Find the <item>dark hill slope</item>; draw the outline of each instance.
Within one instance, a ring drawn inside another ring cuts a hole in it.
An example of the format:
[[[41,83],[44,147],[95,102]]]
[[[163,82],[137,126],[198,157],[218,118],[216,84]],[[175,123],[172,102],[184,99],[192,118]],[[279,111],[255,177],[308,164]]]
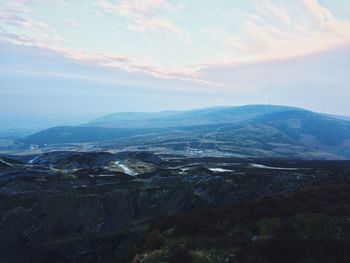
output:
[[[273,195],[237,205],[207,209],[155,221],[140,247],[139,253],[134,257],[132,262],[138,263],[143,262],[211,262],[215,263],[224,262],[264,262],[271,263],[284,262],[288,263],[301,262],[319,262],[323,263],[334,262],[350,262],[349,248],[350,244],[350,223],[348,219],[350,215],[350,190],[349,185],[342,185],[332,184],[327,186],[321,186],[303,189],[299,192]]]
[[[350,138],[350,121],[342,120],[317,113],[307,111],[295,110],[279,112],[270,115],[257,118],[253,120],[253,123],[258,124],[262,124],[271,126],[281,131],[285,134],[295,139],[300,139],[304,135],[308,135],[313,136],[323,144],[331,146],[335,146]]]
[[[76,143],[80,143],[100,141],[109,140],[119,138],[123,138],[146,133],[148,132],[144,130],[132,129],[104,128],[100,127],[92,127],[70,126],[60,126],[40,131],[24,138],[23,142],[27,144],[53,144]]]

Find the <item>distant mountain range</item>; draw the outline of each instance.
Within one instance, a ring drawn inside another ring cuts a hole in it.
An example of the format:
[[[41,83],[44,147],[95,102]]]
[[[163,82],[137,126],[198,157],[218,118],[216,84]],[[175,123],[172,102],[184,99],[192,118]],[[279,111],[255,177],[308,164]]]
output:
[[[216,107],[185,111],[175,111],[153,112],[124,112],[111,114],[88,122],[85,126],[98,127],[121,128],[153,128],[176,127],[223,124],[232,123],[237,123],[253,119],[260,116],[276,113],[281,111],[298,110],[300,109],[290,107],[269,105],[246,105],[248,106],[232,107]]]
[[[210,154],[227,154],[250,157],[314,159],[343,159],[350,158],[350,121],[343,117],[317,113],[298,108],[270,105],[248,105],[237,107],[219,107],[185,111],[181,111],[126,113],[116,113],[93,120],[82,126],[73,126],[57,127],[41,131],[24,138],[22,143],[29,144],[56,144],[75,143],[98,142],[104,145],[112,144],[117,147],[134,145],[149,149],[160,147],[174,151],[185,152],[198,151]]]

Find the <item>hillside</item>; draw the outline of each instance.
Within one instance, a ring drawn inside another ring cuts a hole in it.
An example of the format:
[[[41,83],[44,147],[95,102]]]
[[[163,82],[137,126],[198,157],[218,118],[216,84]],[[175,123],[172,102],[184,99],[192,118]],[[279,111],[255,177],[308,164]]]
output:
[[[54,144],[77,143],[81,143],[99,141],[114,139],[118,138],[122,138],[145,133],[145,131],[134,129],[103,128],[99,127],[92,127],[70,126],[61,126],[43,130],[26,137],[25,137],[23,141],[28,144]]]
[[[139,253],[133,259],[133,263],[147,262],[151,263],[162,262],[185,262],[192,263],[201,262],[210,263],[233,262],[244,262],[295,263],[318,262],[322,263],[335,262],[349,262],[350,256],[348,248],[350,244],[350,224],[348,218],[350,214],[349,200],[349,185],[332,184],[327,186],[305,188],[298,192],[273,195],[237,205],[205,209],[195,212],[168,218],[162,218],[154,222],[140,247]]]
[[[171,155],[159,155],[148,152],[126,152],[118,153],[102,152],[54,151],[47,154],[0,156],[0,173],[0,263],[54,263],[71,262],[94,263],[141,263],[206,262],[211,263],[234,262],[291,262],[349,262],[350,206],[350,161],[309,161],[224,158],[190,158]],[[126,173],[126,167],[135,172],[131,175]]]
[[[219,155],[266,158],[327,159],[345,159],[350,158],[350,121],[302,109],[278,106],[257,105],[249,106],[213,108],[182,112],[144,113],[123,113],[102,118],[103,122],[98,120],[92,121],[88,125],[114,126],[114,128],[81,126],[77,127],[57,127],[36,133],[23,139],[23,144],[36,144],[43,145],[93,142],[96,147],[113,148],[137,148],[152,150],[156,149],[166,152],[184,154],[196,154],[212,156]]]
[[[117,113],[105,116],[88,122],[85,126],[98,127],[129,128],[153,128],[178,127],[208,125],[236,123],[256,118],[257,117],[288,110],[295,109],[290,107],[270,105],[245,105],[247,106],[233,107],[216,107],[184,111],[147,112],[135,112]]]

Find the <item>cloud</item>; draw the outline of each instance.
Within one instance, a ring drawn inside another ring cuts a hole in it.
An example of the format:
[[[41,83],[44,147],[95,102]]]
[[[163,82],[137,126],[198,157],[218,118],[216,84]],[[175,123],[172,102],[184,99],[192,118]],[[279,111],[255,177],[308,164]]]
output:
[[[172,70],[159,65],[155,65],[151,62],[119,55],[114,55],[92,52],[61,47],[58,43],[62,43],[66,40],[60,36],[56,29],[43,22],[32,19],[30,11],[27,9],[26,4],[34,2],[30,0],[16,0],[9,3],[7,8],[0,10],[0,41],[5,41],[10,43],[50,50],[61,54],[67,57],[83,63],[94,63],[101,66],[122,70],[129,72],[141,72],[158,78],[167,79],[176,79],[186,81],[200,82],[193,71],[188,69],[178,70]],[[145,32],[161,33],[163,36],[167,34],[181,34],[181,30],[175,26],[169,20],[158,17],[156,14],[159,10],[166,10],[170,11],[179,8],[162,0],[144,0],[140,5],[136,4],[140,1],[122,1],[118,5],[114,5],[106,1],[101,1],[103,7],[112,11],[117,11],[136,19],[130,26],[135,30]],[[79,25],[77,20],[64,20],[64,22],[75,26]]]
[[[263,10],[268,12],[270,16],[274,17],[278,20],[288,25],[290,25],[292,22],[290,15],[286,9],[281,6],[279,6],[269,1],[263,1],[262,4],[265,10]]]
[[[234,63],[209,65],[200,70],[200,77],[205,80],[212,82],[221,82],[226,85],[219,90],[225,90],[231,93],[231,97],[242,96],[246,97],[246,103],[266,103],[271,99],[273,103],[292,105],[309,108],[319,111],[350,115],[350,111],[348,105],[348,99],[350,95],[348,71],[350,73],[350,44],[334,48],[327,51],[286,59],[276,59],[238,64]]]
[[[7,25],[14,26],[19,26],[25,22],[27,20],[23,17],[27,15],[28,15],[29,12],[25,5],[24,6],[25,1],[21,1],[18,0],[11,2],[11,4],[6,5],[0,9],[0,22]]]
[[[117,3],[116,9],[122,14],[126,16],[146,16],[148,17],[154,15],[157,10],[160,9],[172,9],[173,6],[164,0],[142,0],[144,1],[136,0],[122,0],[118,5]]]
[[[118,111],[133,110],[151,110],[172,109],[181,107],[185,104],[189,107],[196,107],[203,106],[203,100],[208,101],[218,100],[219,96],[214,97],[215,91],[211,89],[206,89],[205,85],[182,80],[178,78],[168,79],[156,77],[146,72],[152,71],[158,74],[168,74],[160,69],[139,66],[139,71],[128,71],[97,64],[94,59],[102,59],[102,63],[110,63],[109,58],[91,57],[86,61],[88,54],[81,53],[79,61],[63,55],[63,51],[57,52],[49,49],[5,43],[0,42],[0,55],[2,63],[0,63],[0,81],[1,85],[0,92],[0,112],[3,117],[9,114],[20,116],[24,114],[39,116],[63,115],[68,117],[87,113],[102,114]],[[123,58],[118,57],[113,59],[123,63]],[[134,62],[126,60],[125,65]]]
[[[158,12],[169,12],[178,11],[182,9],[183,5],[178,4],[176,5],[171,3],[166,0],[122,0],[117,3],[113,4],[110,0],[100,0],[100,5],[105,11],[110,12],[117,12],[127,17],[145,17],[149,18],[153,16],[158,14]]]
[[[169,15],[173,13],[182,9],[184,5],[176,5],[172,4],[165,0],[123,0],[118,3],[113,4],[108,0],[100,0],[99,3],[103,10],[107,12],[117,14],[125,18],[129,25],[129,29],[142,32],[147,32],[172,35],[182,35],[182,29],[174,24]]]
[[[7,24],[8,25],[14,26],[18,26],[25,22],[25,18],[24,20],[18,13],[13,10],[4,10],[0,12],[0,21]]]
[[[31,18],[31,13],[27,6],[28,4],[32,4],[36,1],[32,0],[15,0],[8,3],[4,8],[0,9],[0,40],[6,40],[18,44],[43,46],[48,47],[53,46],[58,44],[56,43],[65,41],[59,34],[55,29],[46,23]],[[46,0],[39,0],[44,1]]]
[[[164,19],[155,17],[145,21],[139,20],[135,23],[130,26],[130,30],[131,29],[142,32],[148,32],[164,34],[177,35],[181,35],[182,31],[179,27],[175,26],[171,21]]]
[[[281,89],[289,83],[297,82],[304,83],[312,81],[316,85],[322,86],[325,83],[333,83],[335,87],[346,87],[348,82],[348,72],[350,69],[350,43],[344,46],[335,48],[328,51],[286,59],[275,59],[256,62],[250,62],[239,64],[233,63],[208,65],[200,70],[200,76],[206,80],[214,82],[221,80],[234,91],[242,92],[244,90],[251,90],[252,92],[263,89],[273,87],[281,87]],[[299,88],[304,89],[307,93],[308,86],[302,84]],[[333,92],[331,89],[329,92]]]
[[[186,86],[189,85],[220,86],[222,84],[216,83],[211,83],[210,81],[202,80],[198,75],[194,69],[185,68],[181,70],[174,70],[154,64],[149,61],[133,59],[125,56],[112,55],[108,55],[101,53],[93,53],[82,50],[75,50],[64,48],[58,48],[52,47],[37,41],[6,32],[3,32],[0,26],[0,34],[4,42],[0,41],[3,47],[9,45],[15,47],[25,46],[30,53],[35,54],[48,54],[52,61],[54,61],[52,54],[56,54],[59,62],[63,57],[71,60],[71,64],[74,62],[85,66],[94,65],[103,71],[105,69],[117,73],[124,72],[125,74],[126,82],[133,78],[138,79],[142,75],[161,80],[170,80],[181,83]],[[34,71],[30,66],[26,70],[32,74],[40,74],[47,75],[47,74],[65,77],[76,74],[73,72],[65,72],[63,73],[55,67],[49,68],[40,67]],[[113,79],[113,74],[109,74],[108,77]],[[78,78],[82,78],[81,74],[77,74]],[[0,53],[2,48],[0,44]],[[23,60],[28,59],[24,57]]]
[[[242,63],[252,61],[270,60],[271,59],[296,57],[327,50],[344,44],[350,42],[350,23],[338,20],[329,10],[319,4],[318,0],[301,0],[287,1],[291,5],[279,5],[272,1],[254,1],[255,12],[245,13],[243,21],[238,32],[234,32],[218,30],[214,35],[220,41],[226,45],[226,54],[221,62],[231,62]],[[213,28],[211,32],[216,31]]]
[[[237,65],[250,65],[264,61],[279,60],[305,56],[312,53],[323,52],[341,45],[350,41],[350,24],[339,20],[328,10],[315,0],[285,0],[283,6],[280,2],[266,0],[262,1],[254,0],[253,9],[241,13],[239,18],[234,17],[232,24],[236,29],[225,28],[219,23],[212,23],[208,18],[208,23],[218,27],[196,32],[191,37],[191,45],[182,45],[183,50],[175,51],[188,55],[192,50],[196,53],[196,48],[206,44],[207,39],[211,46],[213,60],[207,63],[201,64],[182,65],[175,69],[154,62],[154,58],[158,58],[162,56],[161,52],[150,59],[142,59],[129,55],[117,54],[109,54],[88,50],[67,48],[56,30],[44,22],[35,20],[26,7],[29,2],[18,1],[11,1],[9,8],[0,10],[0,39],[13,43],[46,49],[59,53],[80,63],[93,64],[117,71],[121,70],[128,73],[140,73],[161,79],[165,79],[197,85],[209,86],[214,89],[224,87],[228,89],[234,86],[243,89],[255,88],[264,86],[264,81],[252,82],[247,78],[235,74]],[[123,19],[129,28],[145,34],[152,33],[162,37],[167,35],[176,36],[183,34],[183,30],[174,24],[175,15],[185,7],[166,0],[122,0],[115,2],[108,0],[99,0],[99,7],[106,12]],[[232,71],[232,76],[238,77],[231,79],[219,71],[228,72]],[[215,76],[208,72],[213,68],[218,69]],[[80,20],[66,21],[66,23],[76,24]],[[270,76],[277,74],[269,71]],[[200,54],[204,57],[208,54]]]

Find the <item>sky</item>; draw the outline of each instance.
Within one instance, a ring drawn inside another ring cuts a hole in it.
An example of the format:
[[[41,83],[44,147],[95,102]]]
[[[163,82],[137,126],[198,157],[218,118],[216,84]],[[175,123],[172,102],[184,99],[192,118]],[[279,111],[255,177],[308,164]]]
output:
[[[83,122],[102,115],[120,111],[145,111],[178,110],[211,106],[255,104],[280,104],[301,107],[321,112],[350,116],[350,73],[350,1],[345,0],[126,0],[0,0],[0,126],[27,123]]]

